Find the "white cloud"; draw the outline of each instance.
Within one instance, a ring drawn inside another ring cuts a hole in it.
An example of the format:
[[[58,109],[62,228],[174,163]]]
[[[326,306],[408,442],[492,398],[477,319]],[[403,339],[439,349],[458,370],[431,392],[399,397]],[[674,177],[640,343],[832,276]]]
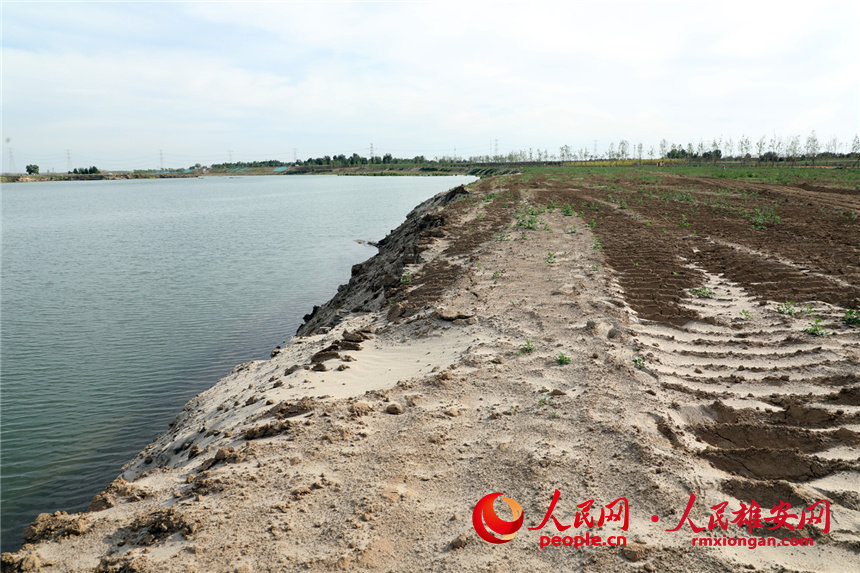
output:
[[[622,139],[655,143],[661,138],[684,141],[758,133],[803,134],[812,129],[850,139],[860,128],[860,43],[854,30],[859,10],[853,2],[833,2],[813,11],[783,3],[723,3],[707,6],[676,2],[457,3],[302,3],[95,5],[24,4],[4,7],[3,94],[3,137],[11,137],[18,157],[61,157],[65,148],[102,162],[149,161],[165,148],[167,157],[200,157],[201,162],[223,161],[229,148],[246,158],[290,155],[295,146],[301,155],[364,151],[372,140],[377,150],[406,154],[487,153],[496,137],[502,150],[532,146],[554,150],[565,142],[577,148]]]

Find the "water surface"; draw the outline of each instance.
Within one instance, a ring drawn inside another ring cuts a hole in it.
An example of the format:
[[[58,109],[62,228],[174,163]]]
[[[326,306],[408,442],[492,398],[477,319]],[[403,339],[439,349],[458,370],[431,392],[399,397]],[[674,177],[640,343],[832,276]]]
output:
[[[18,548],[21,529],[42,511],[79,511],[120,472],[120,468],[171,421],[189,398],[207,388],[239,362],[267,357],[271,349],[291,336],[312,306],[328,300],[349,277],[351,265],[372,256],[376,250],[354,240],[379,240],[423,199],[475,178],[459,177],[388,177],[274,176],[118,181],[20,183],[2,186],[2,284],[0,348],[2,391],[2,550]]]

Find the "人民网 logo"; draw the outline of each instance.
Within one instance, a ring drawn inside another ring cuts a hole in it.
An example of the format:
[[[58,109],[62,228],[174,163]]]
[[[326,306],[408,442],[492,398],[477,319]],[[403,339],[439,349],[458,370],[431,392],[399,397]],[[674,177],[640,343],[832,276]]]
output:
[[[473,511],[473,524],[477,534],[485,541],[496,544],[505,543],[513,539],[523,524],[524,518],[522,509],[519,503],[512,499],[504,497],[500,498],[511,508],[512,517],[511,521],[506,521],[498,517],[493,509],[494,501],[503,494],[499,492],[486,495],[478,501]]]

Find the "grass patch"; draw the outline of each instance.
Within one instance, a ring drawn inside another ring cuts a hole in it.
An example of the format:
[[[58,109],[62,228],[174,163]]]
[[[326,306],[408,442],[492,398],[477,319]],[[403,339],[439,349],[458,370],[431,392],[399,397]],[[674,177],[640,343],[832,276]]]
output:
[[[715,293],[712,289],[705,287],[700,287],[696,288],[689,289],[690,293],[699,298],[715,298]]]

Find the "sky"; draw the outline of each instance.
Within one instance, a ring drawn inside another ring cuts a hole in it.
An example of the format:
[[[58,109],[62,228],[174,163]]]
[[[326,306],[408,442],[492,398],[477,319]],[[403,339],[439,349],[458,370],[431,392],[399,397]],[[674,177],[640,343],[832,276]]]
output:
[[[449,2],[19,2],[2,0],[2,168],[5,173],[35,162],[44,171],[95,165],[103,169],[140,169],[244,161],[357,153],[408,157],[479,156],[534,148],[556,153],[562,145],[601,153],[622,139],[656,149],[661,138],[676,143],[801,136],[804,141],[813,129],[822,145],[835,137],[844,152],[860,129],[860,1],[807,2],[615,2],[611,1]]]

